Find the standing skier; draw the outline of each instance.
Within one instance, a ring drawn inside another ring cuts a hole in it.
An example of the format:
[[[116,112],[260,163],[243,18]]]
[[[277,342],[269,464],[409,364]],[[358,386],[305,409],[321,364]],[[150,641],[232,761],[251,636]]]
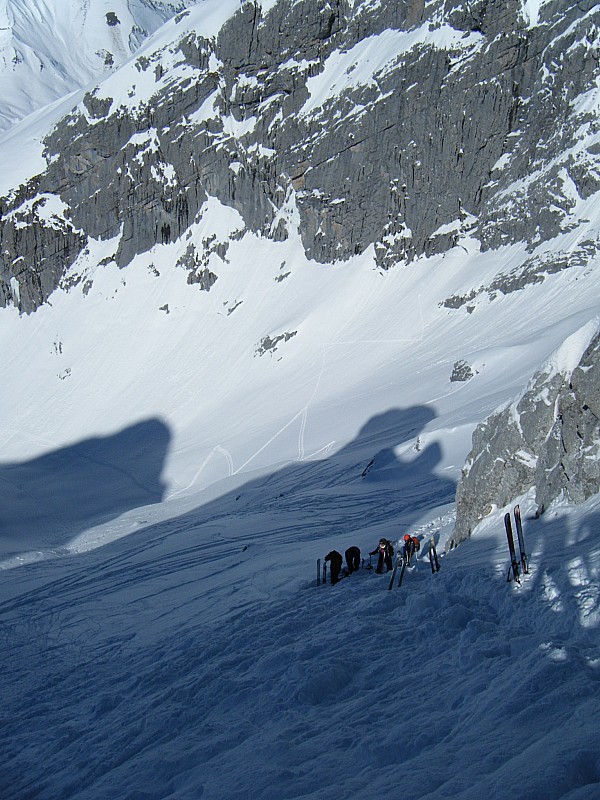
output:
[[[375,550],[370,552],[369,555],[373,555],[378,554],[378,562],[376,572],[380,575],[383,571],[383,565],[386,564],[386,571],[390,571],[392,568],[392,557],[394,553],[394,549],[392,543],[388,540],[384,538],[380,538],[378,547]]]
[[[409,566],[413,553],[414,555],[414,549],[415,547],[413,539],[409,534],[405,534],[403,538],[404,543],[403,548],[403,555],[405,563]]]
[[[334,585],[339,581],[339,576],[342,565],[342,556],[338,551],[333,550],[325,556],[324,561],[326,562],[330,561],[330,566],[331,584]]]
[[[361,556],[359,547],[354,546],[350,546],[345,552],[345,558],[348,569],[348,573],[351,574],[356,571],[360,568],[360,558]]]

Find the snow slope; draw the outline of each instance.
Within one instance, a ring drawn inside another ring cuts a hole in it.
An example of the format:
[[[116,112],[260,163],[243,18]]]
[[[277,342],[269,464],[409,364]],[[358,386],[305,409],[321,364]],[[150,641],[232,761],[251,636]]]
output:
[[[365,517],[362,493],[302,491],[300,483],[276,474],[172,519],[149,526],[107,547],[4,572],[2,584],[3,675],[2,796],[8,798],[240,798],[254,797],[453,798],[572,798],[591,800],[599,795],[600,765],[596,731],[600,658],[598,643],[598,501],[575,510],[562,509],[543,520],[524,522],[533,570],[520,588],[506,582],[506,549],[499,519],[472,541],[441,559],[442,570],[433,576],[423,556],[406,575],[401,589],[387,590],[388,578],[363,570],[334,587],[314,585],[315,556],[353,543],[366,553],[393,521],[410,523],[429,505],[427,496],[418,494],[400,516],[393,483],[379,495],[379,517]],[[429,533],[445,523],[443,516],[415,527]],[[274,500],[278,490],[290,492],[289,499]],[[153,516],[146,511],[137,520],[143,526]]]
[[[400,588],[387,592],[387,578],[365,569],[336,586],[315,586],[316,558],[358,544],[366,560],[381,535],[397,540],[406,530],[437,539],[440,554],[453,530],[455,489],[475,425],[497,406],[518,397],[533,372],[599,315],[598,256],[507,295],[478,290],[529,260],[571,250],[598,234],[600,214],[592,195],[569,231],[529,253],[519,243],[484,253],[466,236],[450,252],[382,272],[370,251],[341,264],[323,265],[308,260],[298,236],[276,243],[245,232],[239,215],[211,198],[185,240],[155,247],[122,271],[109,261],[115,242],[92,241],[72,270],[85,279],[70,288],[68,279],[36,313],[21,318],[13,307],[0,313],[4,380],[0,400],[2,506],[0,510],[1,751],[0,794],[3,800],[261,798],[499,798],[590,800],[600,795],[600,753],[596,731],[600,697],[598,497],[578,508],[559,506],[533,521],[531,497],[520,497],[532,570],[520,587],[506,581],[508,562],[500,508],[470,541],[441,558],[442,571],[433,576],[423,554]],[[188,284],[186,269],[175,266],[187,247],[213,237],[230,245],[224,260],[214,251],[208,264],[220,277],[208,293]],[[24,153],[35,152],[43,127],[68,99],[29,118],[21,130]],[[475,290],[469,308],[448,309],[445,299]],[[468,381],[450,381],[456,363],[465,361],[473,373]],[[532,25],[541,3],[527,3]]]
[[[177,11],[191,5],[191,0],[0,0],[0,131],[6,130],[29,114],[99,79],[118,67],[133,54],[143,39],[156,30]]]
[[[448,254],[383,273],[374,268],[371,253],[341,265],[323,266],[307,261],[297,240],[276,244],[247,235],[231,243],[226,268],[208,294],[189,287],[174,245],[159,247],[124,271],[96,267],[106,243],[90,254],[91,289],[60,290],[35,314],[22,317],[6,308],[0,318],[8,382],[2,392],[3,488],[0,612],[2,622],[3,798],[238,798],[327,797],[500,798],[518,791],[523,798],[596,798],[600,767],[595,728],[599,697],[597,501],[525,522],[533,569],[521,588],[506,583],[507,556],[500,511],[474,539],[447,555],[435,577],[422,558],[399,591],[387,592],[387,579],[364,570],[335,587],[315,587],[315,558],[356,543],[365,556],[383,534],[397,539],[407,530],[437,537],[440,551],[453,528],[455,487],[475,422],[522,390],[529,376],[565,339],[598,315],[598,270],[558,272],[540,285],[492,301],[479,299],[472,313],[451,311],[439,304],[450,293],[472,285],[473,262],[482,281],[523,258],[516,247],[481,255],[468,239]],[[212,203],[194,236],[232,233],[238,224],[235,214]],[[449,381],[456,359],[468,360],[475,376],[463,384]],[[268,335],[277,349],[260,351]]]

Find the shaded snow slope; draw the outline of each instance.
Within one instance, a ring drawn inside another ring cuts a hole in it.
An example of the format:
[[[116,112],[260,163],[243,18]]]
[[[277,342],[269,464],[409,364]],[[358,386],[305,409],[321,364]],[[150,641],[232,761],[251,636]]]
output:
[[[520,589],[505,581],[507,562],[500,516],[480,536],[442,559],[442,570],[433,576],[424,556],[407,572],[401,589],[387,590],[388,578],[363,570],[335,586],[314,586],[315,556],[356,543],[365,553],[399,521],[396,497],[390,486],[378,499],[379,518],[366,516],[360,487],[304,492],[281,473],[95,551],[5,572],[2,581],[3,753],[2,796],[6,798],[187,798],[394,798],[400,792],[411,798],[505,799],[507,792],[528,798],[593,800],[600,789],[600,760],[596,744],[600,658],[598,635],[598,502],[524,523],[533,568]],[[424,484],[405,519],[409,522],[430,503]],[[433,516],[418,532],[436,531],[445,518]],[[347,530],[352,515],[363,530]],[[330,477],[343,475],[339,463]]]

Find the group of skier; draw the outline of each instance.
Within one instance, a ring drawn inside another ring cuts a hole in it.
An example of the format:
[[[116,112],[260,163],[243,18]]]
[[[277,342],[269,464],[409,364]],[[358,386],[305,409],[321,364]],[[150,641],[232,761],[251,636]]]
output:
[[[340,552],[333,550],[325,556],[324,561],[330,563],[330,573],[331,583],[334,584],[338,582],[342,567],[343,559]],[[355,546],[351,546],[345,552],[345,556],[347,567],[348,576],[360,568],[361,560],[361,552],[359,548]]]
[[[384,566],[388,572],[393,569],[392,560],[395,552],[393,543],[389,540],[382,537],[374,550],[369,552],[369,556],[378,555],[377,565],[375,570],[377,574],[382,574]],[[324,561],[330,565],[330,583],[335,584],[339,581],[343,563],[343,555],[334,549],[325,556]],[[403,560],[408,565],[415,554],[420,548],[420,541],[418,537],[405,534],[401,543]],[[346,574],[350,575],[361,567],[361,550],[355,546],[351,546],[345,551],[346,569]]]

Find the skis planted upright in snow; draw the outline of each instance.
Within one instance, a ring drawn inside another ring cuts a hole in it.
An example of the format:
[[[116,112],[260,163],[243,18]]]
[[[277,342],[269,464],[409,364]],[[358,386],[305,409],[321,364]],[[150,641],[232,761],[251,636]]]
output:
[[[321,583],[321,560],[319,557],[317,560],[317,585],[318,587]]]
[[[440,567],[434,540],[433,537],[429,540],[428,552],[432,573],[439,572]]]
[[[396,558],[388,588],[390,591],[393,587],[394,581],[397,573],[398,567],[400,563],[402,558],[399,553]]]
[[[407,564],[407,563],[406,559],[402,559],[402,566],[398,582],[398,588],[400,588],[401,587],[406,568]]]
[[[520,506],[517,504],[514,508],[514,516],[517,535],[521,559],[521,562],[523,574],[528,574],[529,570],[528,565],[528,558],[526,553],[521,520]]]
[[[506,513],[504,519],[510,555],[511,561],[507,576],[507,582],[511,581],[511,570],[515,582],[520,583],[519,565],[517,561],[516,556],[510,513]]]

